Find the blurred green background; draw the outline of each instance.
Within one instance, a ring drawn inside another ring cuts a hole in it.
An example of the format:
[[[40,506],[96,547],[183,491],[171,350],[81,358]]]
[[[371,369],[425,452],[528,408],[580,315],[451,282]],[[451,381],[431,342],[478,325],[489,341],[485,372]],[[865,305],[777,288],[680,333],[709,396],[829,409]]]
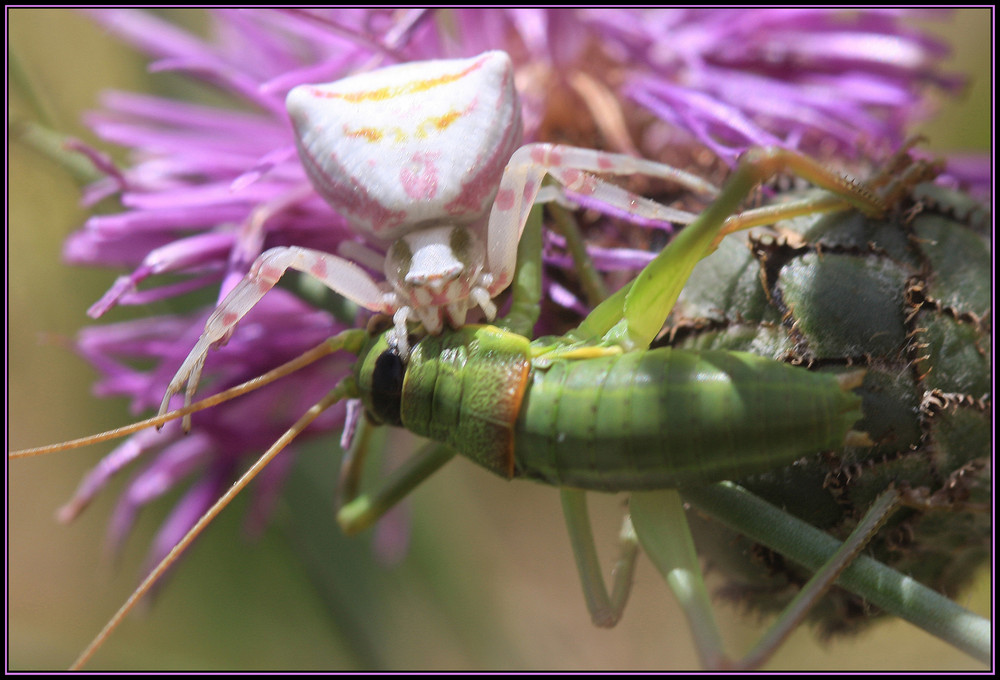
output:
[[[642,558],[633,595],[621,624],[611,631],[593,628],[585,608],[555,491],[532,483],[505,483],[462,460],[453,463],[414,494],[412,549],[399,566],[380,567],[369,547],[370,537],[346,541],[334,526],[331,495],[336,462],[326,449],[314,448],[300,457],[300,467],[264,538],[247,542],[241,531],[244,502],[226,512],[192,548],[150,608],[131,616],[96,656],[91,668],[184,669],[345,669],[374,666],[404,669],[671,669],[696,667],[689,634],[663,581]],[[58,166],[13,141],[8,155],[9,448],[41,445],[102,430],[131,420],[122,402],[94,399],[89,392],[94,373],[65,347],[68,339],[89,321],[84,313],[119,273],[67,268],[60,262],[61,241],[86,218],[76,186]],[[67,667],[135,587],[150,536],[176,498],[176,493],[145,513],[119,561],[104,553],[104,528],[123,485],[120,479],[74,525],[58,525],[53,514],[72,494],[83,473],[111,448],[107,445],[12,463],[8,470],[8,663],[11,670]],[[65,10],[8,9],[9,46],[53,111],[59,128],[93,142],[80,113],[98,107],[99,92],[111,88],[140,91],[161,87],[164,77],[147,75],[143,58],[82,16]],[[802,630],[777,655],[770,667],[802,669],[977,669],[975,662],[908,624],[893,620],[858,638],[820,645]],[[946,68],[974,77],[965,96],[944,101],[942,113],[927,129],[933,151],[990,149],[990,10],[959,10],[949,22],[926,22],[951,40],[957,52]],[[591,496],[591,507],[606,566],[610,566],[624,498]],[[733,649],[744,649],[760,627],[719,607]],[[988,615],[990,582],[985,570],[979,583],[961,602]],[[310,572],[342,572],[343,580],[321,598],[310,584]],[[28,111],[16,93],[10,93],[14,116]],[[116,310],[108,321],[128,318]],[[316,508],[303,520],[303,507]]]

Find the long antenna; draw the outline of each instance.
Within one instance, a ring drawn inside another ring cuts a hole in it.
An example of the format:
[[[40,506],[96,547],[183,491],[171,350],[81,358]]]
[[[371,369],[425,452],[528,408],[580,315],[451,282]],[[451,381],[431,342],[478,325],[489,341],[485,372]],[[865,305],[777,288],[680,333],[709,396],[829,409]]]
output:
[[[325,410],[342,399],[357,395],[356,381],[350,376],[343,380],[321,400],[314,405],[265,452],[230,489],[213,504],[147,576],[71,666],[69,670],[80,670],[140,600],[153,586],[191,543],[238,493],[244,489],[268,463]]]
[[[61,443],[15,451],[8,454],[8,459],[12,460],[78,448],[126,436],[151,426],[161,426],[170,421],[189,414],[209,408],[264,386],[296,371],[340,349],[350,349],[355,345],[347,346],[349,331],[332,337],[288,362],[268,372],[229,389],[179,409],[125,426],[97,434]]]
[[[349,375],[343,379],[321,400],[308,409],[198,520],[185,535],[154,568],[76,660],[71,669],[78,670],[86,663],[134,607],[192,542],[237,494],[249,484],[270,461],[290,443],[325,410],[342,399],[357,396],[358,390],[354,377]],[[262,375],[195,403],[174,411],[102,433],[52,445],[15,451],[8,454],[9,460],[68,450],[123,437],[151,426],[158,426],[191,413],[209,408],[269,384],[341,349],[358,355],[367,333],[360,329],[350,329],[333,336],[288,362]]]

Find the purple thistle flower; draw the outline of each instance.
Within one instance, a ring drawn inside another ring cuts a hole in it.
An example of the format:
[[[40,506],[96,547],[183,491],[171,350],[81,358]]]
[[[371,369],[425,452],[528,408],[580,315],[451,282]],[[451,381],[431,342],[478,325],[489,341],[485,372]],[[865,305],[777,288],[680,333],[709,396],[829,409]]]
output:
[[[90,310],[95,318],[117,305],[146,304],[210,287],[220,300],[266,248],[292,244],[328,252],[363,239],[312,190],[299,161],[284,105],[285,94],[296,84],[328,81],[400,61],[473,55],[488,49],[505,49],[513,57],[524,109],[525,141],[555,141],[635,153],[655,159],[690,159],[706,149],[728,164],[750,145],[779,144],[819,155],[855,158],[889,151],[903,139],[907,125],[926,113],[922,97],[928,85],[954,90],[959,81],[942,75],[933,66],[944,48],[903,23],[897,11],[835,12],[824,10],[362,10],[214,11],[214,37],[205,40],[152,15],[136,11],[95,10],[93,18],[152,57],[151,71],[178,71],[229,96],[235,107],[209,106],[161,96],[109,92],[87,123],[101,139],[131,150],[130,165],[119,169],[93,148],[81,147],[107,176],[85,192],[88,203],[117,194],[122,212],[91,217],[65,244],[66,259],[75,264],[130,268]],[[157,444],[156,458],[130,484],[111,523],[111,543],[120,545],[139,509],[187,476],[201,474],[162,529],[150,559],[159,559],[245,463],[244,457],[259,454],[305,409],[347,372],[348,360],[331,361],[322,368],[195,418],[196,438]],[[78,350],[102,372],[98,393],[130,396],[137,411],[158,403],[168,381],[200,333],[209,309],[190,317],[160,317],[90,329],[81,335]],[[283,291],[271,291],[243,322],[227,346],[210,354],[205,373],[219,390],[270,369],[345,327],[331,315]],[[139,435],[108,456],[88,477],[64,514],[74,516],[116,471],[153,447],[151,436]],[[594,251],[601,268],[640,267],[644,255],[618,247]],[[566,307],[583,312],[586,306],[568,289],[550,280],[547,293]],[[275,464],[258,486],[259,500],[273,495],[285,468]],[[310,433],[330,432],[343,427],[343,410],[334,409]],[[139,372],[126,363],[136,359],[154,368]],[[549,265],[567,267],[562,255],[552,254]],[[262,399],[283,407],[259,408]]]
[[[164,524],[148,559],[152,568],[245,468],[247,455],[264,451],[310,406],[319,400],[349,369],[348,357],[335,357],[236,400],[193,415],[192,436],[185,436],[178,420],[169,424],[160,432],[149,430],[133,436],[102,460],[84,479],[71,502],[60,511],[60,520],[73,520],[115,474],[143,455],[156,459],[135,477],[117,507],[108,532],[111,546],[117,549],[131,529],[140,508],[170,490],[177,482],[197,472],[201,476],[177,506],[174,516]],[[97,396],[130,396],[134,414],[159,406],[163,384],[173,376],[165,374],[182,361],[206,316],[202,315],[193,323],[189,318],[164,316],[86,329],[77,337],[77,351],[103,374],[93,389]],[[336,325],[327,312],[314,309],[289,292],[280,289],[265,297],[243,321],[239,335],[211,356],[209,369],[220,384],[230,386],[246,381],[324,341]],[[255,508],[247,528],[257,534],[291,461],[288,449],[258,476]],[[344,426],[344,406],[338,405],[325,413],[300,436],[302,440]],[[156,365],[153,371],[135,370],[133,364]]]

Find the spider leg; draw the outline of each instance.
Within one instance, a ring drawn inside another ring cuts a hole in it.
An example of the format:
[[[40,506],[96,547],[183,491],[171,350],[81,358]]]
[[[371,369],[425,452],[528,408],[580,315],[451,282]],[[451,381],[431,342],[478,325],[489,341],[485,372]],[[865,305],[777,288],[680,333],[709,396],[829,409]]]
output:
[[[492,297],[508,286],[512,278],[516,261],[517,245],[531,206],[539,200],[552,200],[551,192],[540,196],[541,183],[546,175],[553,177],[564,188],[579,195],[591,197],[613,209],[643,218],[668,222],[689,222],[691,215],[635,194],[598,178],[591,173],[622,175],[642,174],[668,180],[699,193],[715,195],[719,190],[703,179],[670,166],[624,155],[574,147],[546,144],[529,144],[515,151],[505,169],[490,215],[487,228],[487,259],[486,270],[492,277],[488,290]]]
[[[160,414],[169,410],[170,397],[185,389],[185,405],[189,405],[196,390],[207,355],[211,348],[225,343],[235,330],[238,323],[277,282],[289,268],[311,275],[339,294],[370,310],[392,314],[395,309],[395,295],[386,292],[363,270],[352,262],[324,252],[294,246],[273,248],[259,255],[248,273],[223,300],[207,320],[203,333],[171,381],[161,404]]]

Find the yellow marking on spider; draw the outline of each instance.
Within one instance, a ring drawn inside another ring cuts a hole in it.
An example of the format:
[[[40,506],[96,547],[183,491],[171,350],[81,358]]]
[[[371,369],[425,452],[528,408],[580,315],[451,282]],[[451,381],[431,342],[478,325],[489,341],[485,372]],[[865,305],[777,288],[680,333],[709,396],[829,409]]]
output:
[[[430,78],[408,82],[401,85],[389,86],[367,91],[345,93],[327,92],[317,92],[318,97],[342,99],[352,103],[358,103],[368,101],[385,101],[397,97],[424,92],[437,87],[458,81],[482,66],[483,60],[478,60],[464,70],[451,74],[447,74],[434,78]]]

